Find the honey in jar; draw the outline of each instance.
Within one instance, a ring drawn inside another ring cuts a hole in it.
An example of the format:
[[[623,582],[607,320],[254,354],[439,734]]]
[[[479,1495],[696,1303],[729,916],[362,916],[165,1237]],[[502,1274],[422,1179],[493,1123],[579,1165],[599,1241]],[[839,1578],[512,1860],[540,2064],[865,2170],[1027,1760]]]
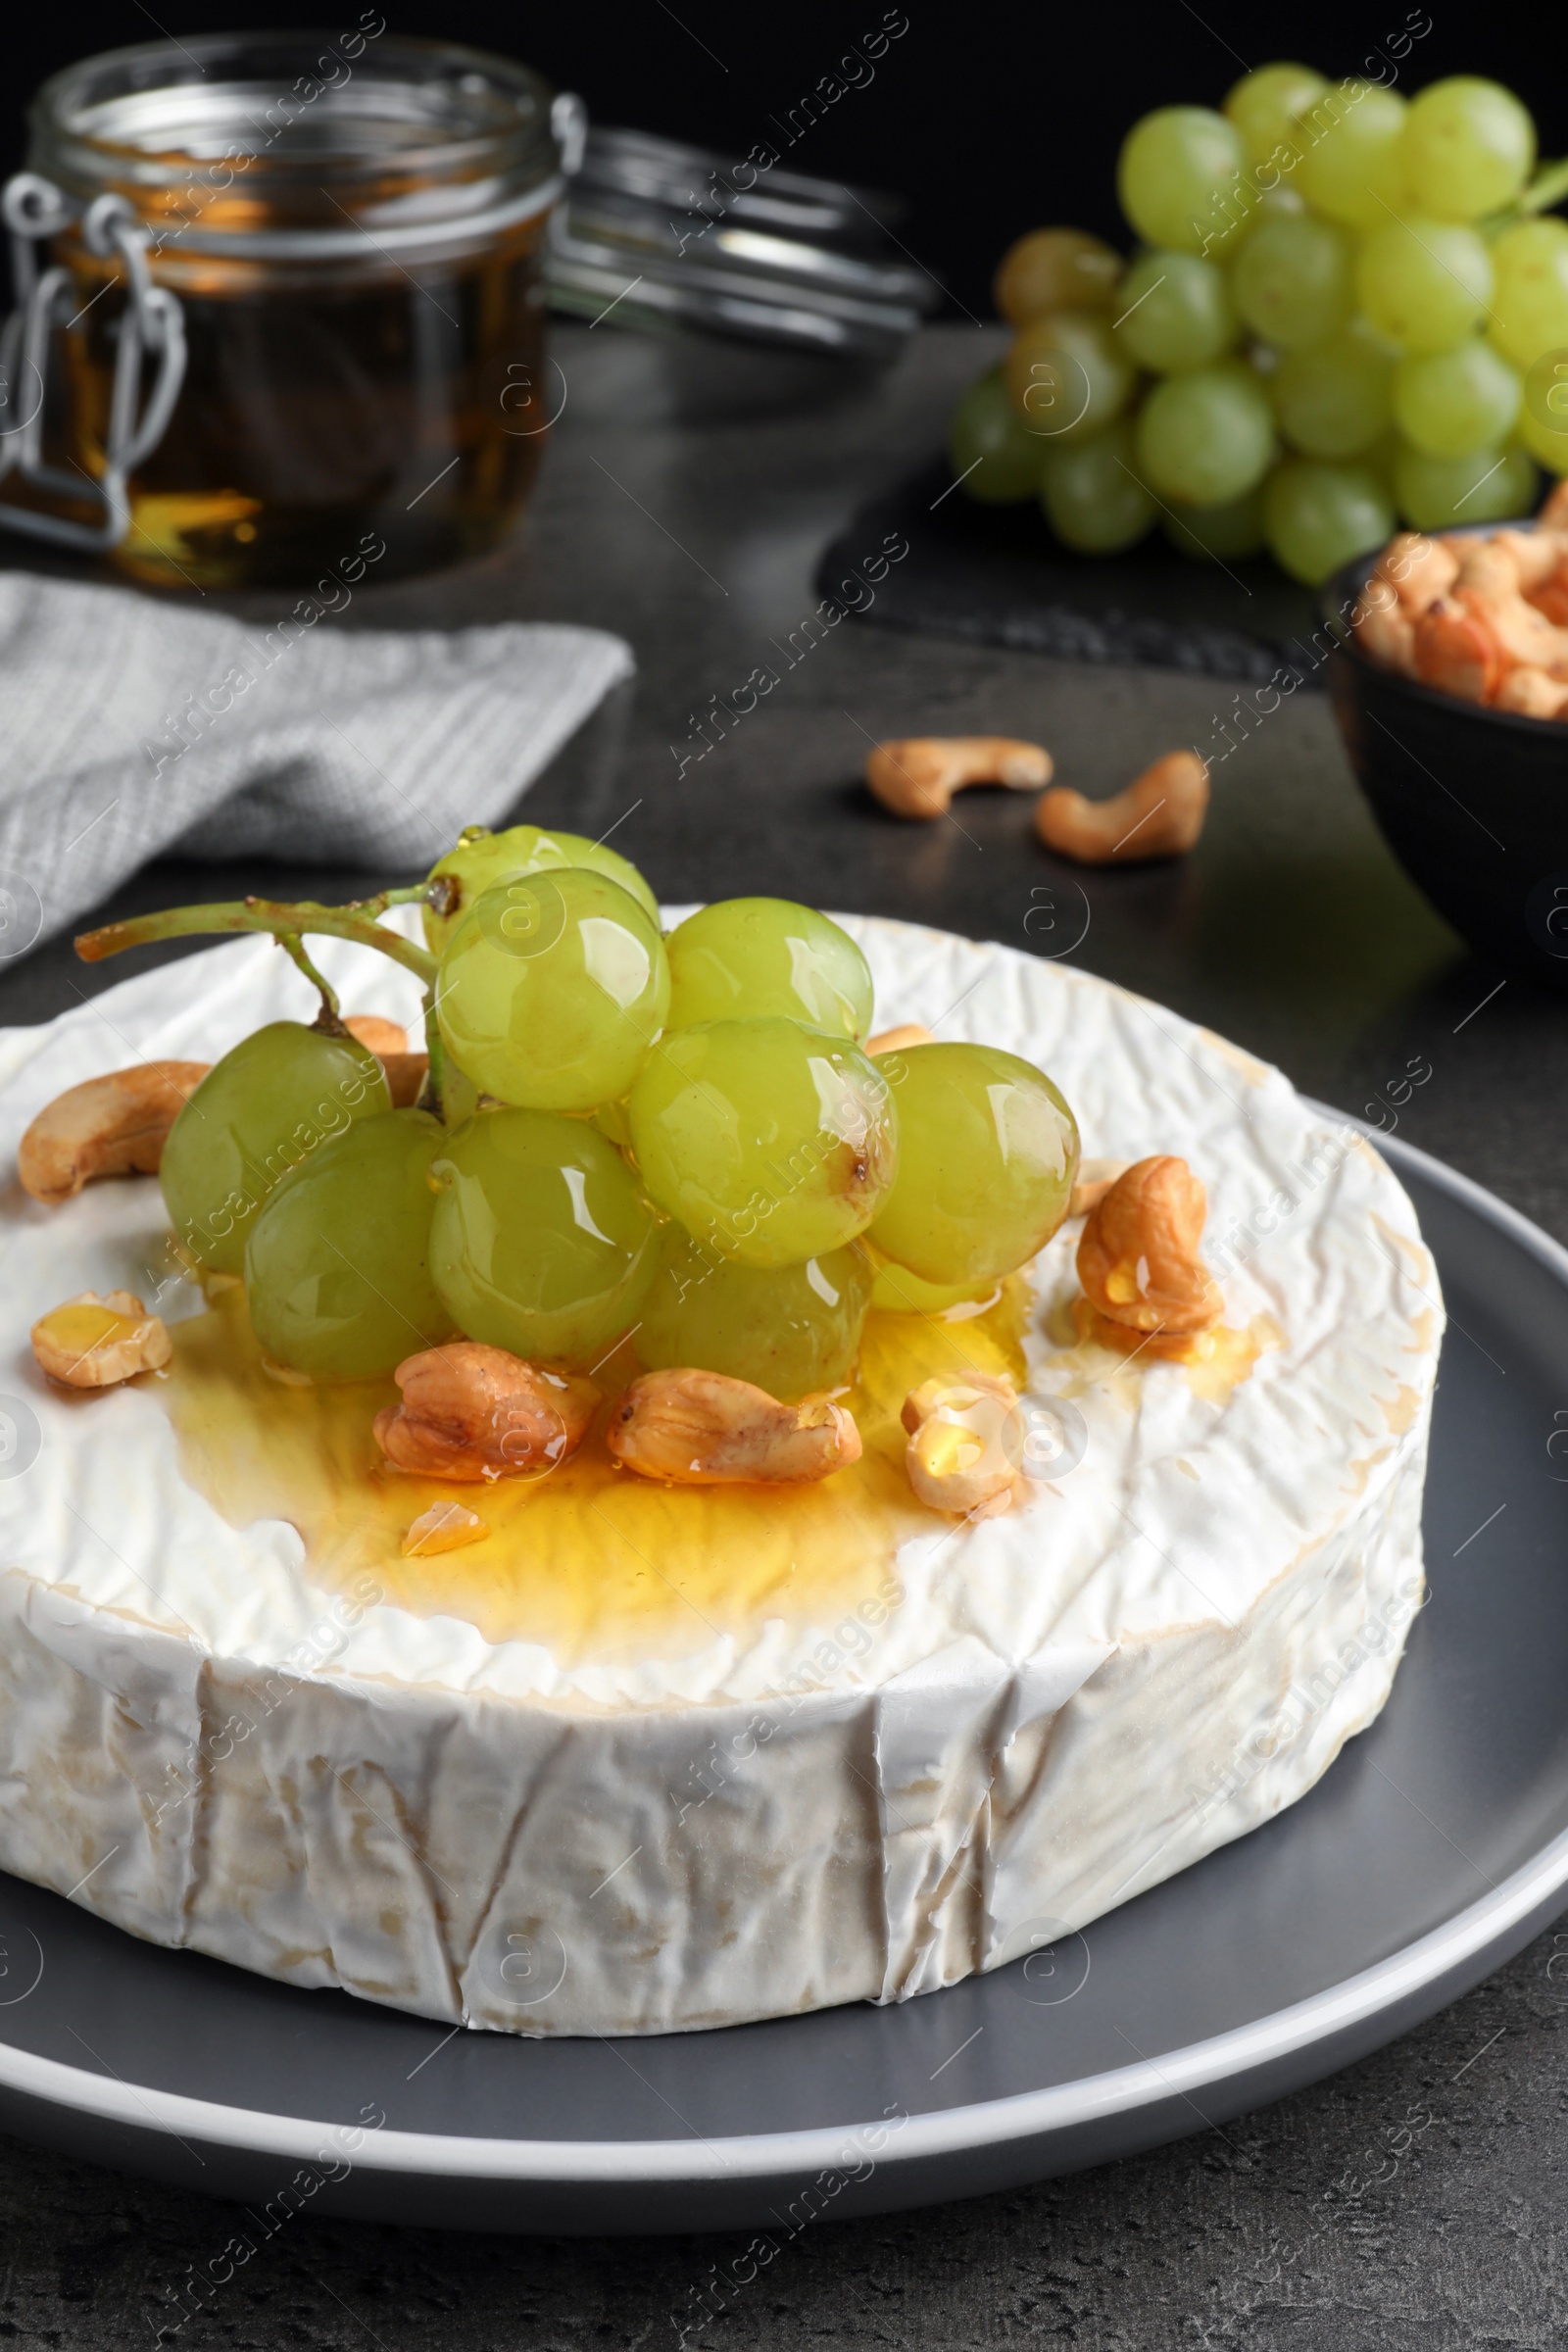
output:
[[[125,467],[120,518],[98,523],[98,541],[119,568],[159,585],[228,589],[303,581],[371,548],[381,577],[484,551],[513,525],[526,499],[555,409],[544,346],[544,248],[577,114],[524,67],[449,44],[394,37],[369,10],[337,34],[217,35],[124,49],[75,66],[46,84],[32,106],[29,173],[8,191],[8,218],[26,206],[56,277],[42,342],[38,463],[23,469],[22,504],[92,529],[112,467],[118,371],[137,276],[157,291],[136,385],[145,420],[171,340],[184,353],[175,396],[156,439]],[[161,354],[158,331],[171,296],[178,309]]]

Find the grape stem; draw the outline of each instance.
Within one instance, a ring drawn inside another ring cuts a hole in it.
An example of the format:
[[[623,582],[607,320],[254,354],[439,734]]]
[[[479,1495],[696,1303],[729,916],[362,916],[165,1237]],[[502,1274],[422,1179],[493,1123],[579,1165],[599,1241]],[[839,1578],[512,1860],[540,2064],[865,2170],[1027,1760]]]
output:
[[[310,957],[297,932],[281,931],[276,934],[277,942],[306,978],[318,991],[322,1001],[317,1026],[331,1034],[345,1034],[339,1000],[336,993]]]
[[[1533,182],[1521,193],[1514,208],[1501,223],[1505,226],[1515,215],[1530,216],[1549,210],[1568,196],[1568,159],[1543,166]]]
[[[74,945],[80,959],[93,963],[131,948],[184,936],[252,932],[269,933],[276,938],[335,1009],[335,1000],[302,950],[301,935],[306,933],[341,938],[375,949],[416,975],[429,989],[437,976],[438,958],[423,948],[381,925],[377,918],[392,905],[424,902],[426,884],[389,890],[373,897],[333,907],[312,902],[280,903],[256,898],[169,909],[118,921],[78,936]]]

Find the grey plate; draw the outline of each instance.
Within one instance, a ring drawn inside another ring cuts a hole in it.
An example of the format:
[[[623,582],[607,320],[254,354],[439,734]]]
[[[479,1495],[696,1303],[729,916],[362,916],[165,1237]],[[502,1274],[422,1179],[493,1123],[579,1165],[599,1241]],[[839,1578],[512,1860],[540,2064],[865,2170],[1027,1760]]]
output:
[[[199,1957],[144,1945],[55,1896],[0,1877],[0,2124],[87,2158],[249,2202],[264,2228],[291,2209],[525,2231],[662,2230],[746,2226],[788,2234],[818,2213],[836,2217],[977,2193],[1173,2139],[1298,2087],[1369,2051],[1448,2002],[1512,1954],[1564,1904],[1568,1872],[1568,1253],[1494,1199],[1421,1153],[1386,1141],[1439,1262],[1452,1319],[1444,1352],[1425,1520],[1432,1600],[1416,1621],[1389,1707],[1303,1801],[1264,1828],[1026,1962],[893,2009],[858,2006],[722,2032],[640,2040],[542,2042],[457,2033],[333,1993],[296,1991]]]

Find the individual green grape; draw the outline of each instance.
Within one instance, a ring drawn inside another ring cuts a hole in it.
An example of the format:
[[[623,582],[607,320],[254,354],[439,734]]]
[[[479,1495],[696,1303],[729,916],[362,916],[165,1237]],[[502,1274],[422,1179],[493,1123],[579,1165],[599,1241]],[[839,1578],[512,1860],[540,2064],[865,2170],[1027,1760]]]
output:
[[[1432,217],[1460,221],[1476,220],[1510,204],[1530,175],[1536,153],[1535,125],[1527,110],[1512,93],[1494,81],[1460,74],[1430,84],[1410,102],[1401,143],[1402,173],[1415,207]]]
[[[1130,420],[1119,419],[1098,435],[1048,449],[1042,470],[1042,503],[1054,532],[1066,545],[1085,554],[1118,553],[1144,537],[1157,518],[1157,507],[1137,474],[1134,435]]]
[[[996,1282],[941,1284],[927,1282],[907,1268],[886,1258],[868,1243],[863,1245],[875,1270],[870,1305],[881,1311],[943,1317],[955,1306],[977,1304],[996,1295]]]
[[[672,985],[666,1026],[673,1031],[714,1021],[781,1016],[849,1040],[863,1040],[872,1026],[873,981],[863,954],[842,928],[812,907],[779,899],[740,898],[712,903],[685,920],[665,941]]]
[[[634,1346],[646,1369],[697,1367],[750,1382],[785,1402],[839,1387],[853,1374],[872,1291],[873,1273],[870,1257],[860,1243],[775,1271],[727,1261],[673,1224],[662,1236],[660,1268],[644,1302]]]
[[[1484,319],[1494,292],[1494,275],[1486,245],[1474,228],[1413,214],[1376,228],[1363,245],[1355,276],[1361,310],[1374,329],[1409,353],[1444,351],[1467,337]]]
[[[640,903],[608,876],[581,868],[566,868],[497,886],[481,895],[461,918],[442,954],[436,988],[436,1013],[447,1054],[482,1092],[504,1102],[539,1109],[584,1111],[627,1094],[668,1012],[670,986],[667,958],[657,928]]]
[[[1184,252],[1158,251],[1142,254],[1128,269],[1118,294],[1122,314],[1112,324],[1119,343],[1137,365],[1162,374],[1209,365],[1235,342],[1239,327],[1223,272],[1213,264]]]
[[[1015,411],[1041,448],[1054,441],[1089,436],[1115,419],[1130,401],[1137,373],[1102,315],[1061,312],[1030,322],[1015,337],[1004,365],[1004,380]]]
[[[898,1123],[887,1080],[855,1045],[778,1017],[705,1024],[675,1032],[651,1055],[632,1092],[629,1108],[634,1151],[643,1182],[654,1200],[720,1255],[749,1265],[775,1268],[821,1256],[856,1238],[877,1213],[893,1183],[898,1160]]]
[[[983,1284],[1009,1273],[1035,1256],[1065,1216],[1079,1158],[1079,1139],[1072,1113],[1052,1081],[1026,1060],[998,1049],[968,1044],[930,1044],[903,1051],[895,1080],[901,1142],[898,1177],[868,1236],[874,1250],[932,1284]]]
[[[277,1183],[318,1150],[345,1134],[353,1122],[391,1109],[385,1075],[376,1057],[353,1038],[280,1020],[254,1032],[215,1064],[180,1110],[165,1144],[159,1173],[165,1200],[178,1239],[196,1260],[211,1271],[239,1274],[251,1222]]]
[[[1246,558],[1258,552],[1265,543],[1261,484],[1234,500],[1208,508],[1187,508],[1167,513],[1163,524],[1165,535],[1179,551],[1193,560],[1222,562]]]
[[[1366,467],[1291,458],[1268,478],[1263,497],[1264,522],[1270,549],[1284,568],[1308,585],[1318,585],[1354,557],[1384,544],[1392,535],[1396,521],[1393,504],[1376,474]]]
[[[418,1109],[396,1109],[359,1120],[330,1149],[308,1159],[276,1187],[253,1222],[244,1253],[246,1292],[253,1331],[266,1353],[279,1363],[327,1381],[368,1379],[452,1334],[453,1319],[436,1294],[427,1263],[434,1196],[429,1180],[431,1163],[449,1140],[441,1121]]]
[[[1138,420],[1137,441],[1139,470],[1156,493],[1181,504],[1209,508],[1239,498],[1261,479],[1274,454],[1273,422],[1267,396],[1259,377],[1245,362],[1232,361],[1158,382],[1148,395]]]
[[[1528,405],[1522,410],[1517,429],[1517,438],[1529,456],[1549,471],[1560,475],[1568,472],[1568,408],[1559,418],[1549,407],[1549,398],[1540,416]]]
[[[1357,319],[1343,332],[1309,349],[1287,354],[1268,381],[1275,416],[1284,439],[1306,456],[1334,462],[1360,455],[1388,432],[1392,421],[1392,377],[1396,352]]]
[[[1333,87],[1298,113],[1296,140],[1301,156],[1294,175],[1308,206],[1342,225],[1364,230],[1378,226],[1404,204],[1401,144],[1407,104],[1396,92],[1377,84],[1351,78]]]
[[[1141,236],[1154,247],[1204,255],[1222,254],[1237,240],[1257,201],[1257,189],[1245,175],[1246,152],[1241,132],[1223,116],[1204,108],[1172,105],[1144,116],[1126,136],[1118,159],[1117,185],[1122,212]]]
[[[1474,449],[1502,441],[1514,427],[1522,404],[1519,374],[1482,339],[1475,337],[1446,352],[1406,355],[1396,368],[1393,390],[1394,415],[1400,431],[1416,449],[1438,458],[1460,458]]]
[[[462,914],[484,891],[536,873],[581,867],[608,875],[641,905],[658,930],[662,916],[658,902],[646,880],[630,862],[615,852],[575,834],[524,824],[495,834],[480,826],[466,828],[457,846],[432,866],[428,881],[446,880],[455,887],[455,905],[444,915],[427,906],[421,915],[426,942],[433,953],[440,954]]]
[[[1402,443],[1395,467],[1395,493],[1400,514],[1413,528],[1432,531],[1523,515],[1531,511],[1539,481],[1529,457],[1518,446],[1485,448],[1455,459],[1435,458]]]
[[[1092,311],[1110,307],[1123,268],[1122,257],[1102,241],[1083,231],[1068,227],[1047,227],[1027,233],[1008,248],[997,271],[994,286],[996,305],[1002,317],[1016,326],[1057,310]]]
[[[1231,289],[1241,318],[1266,342],[1286,351],[1318,343],[1341,328],[1352,306],[1351,260],[1348,236],[1331,222],[1304,214],[1277,216],[1260,221],[1238,255],[1231,271]]]
[[[591,1115],[591,1123],[623,1152],[629,1154],[631,1151],[631,1139],[628,1103],[625,1098],[599,1104]]]
[[[1283,170],[1301,153],[1300,117],[1308,115],[1328,91],[1329,85],[1319,73],[1295,63],[1280,62],[1251,71],[1234,85],[1224,101],[1224,113],[1241,134],[1249,162],[1255,167],[1271,165]]]
[[[446,1142],[432,1163],[431,1180],[438,1188],[430,1229],[430,1266],[435,1288],[452,1321],[470,1339],[502,1348],[526,1359],[591,1370],[634,1321],[659,1262],[659,1221],[617,1150],[587,1122],[530,1109],[483,1110]]]
[[[1000,505],[1018,503],[1034,495],[1038,487],[1041,446],[1015,412],[1000,366],[978,378],[961,397],[950,423],[948,442],[949,459],[967,495],[983,504]]]
[[[1568,222],[1554,217],[1522,220],[1502,233],[1491,249],[1495,280],[1488,334],[1504,357],[1526,369],[1541,356],[1568,347]]]
[[[441,1087],[441,1113],[444,1125],[450,1130],[462,1125],[479,1108],[479,1091],[472,1081],[451,1061],[447,1060],[443,1069]]]

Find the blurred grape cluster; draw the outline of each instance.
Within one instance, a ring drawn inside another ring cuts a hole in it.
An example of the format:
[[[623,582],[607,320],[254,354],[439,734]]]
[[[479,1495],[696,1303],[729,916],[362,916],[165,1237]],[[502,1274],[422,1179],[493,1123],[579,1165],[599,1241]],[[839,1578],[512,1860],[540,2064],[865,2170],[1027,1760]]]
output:
[[[1218,111],[1175,105],[1147,114],[1125,137],[1116,171],[1120,206],[1139,242],[1130,261],[1081,229],[1043,227],[1016,241],[996,276],[997,305],[1015,332],[1007,359],[969,387],[953,417],[949,453],[969,496],[992,505],[1038,499],[1055,538],[1084,555],[1121,552],[1158,525],[1190,557],[1224,563],[1267,549],[1294,577],[1313,585],[1406,523],[1430,531],[1528,514],[1540,493],[1539,467],[1568,474],[1568,223],[1545,211],[1568,194],[1568,167],[1536,170],[1536,126],[1521,101],[1495,82],[1465,75],[1439,80],[1409,100],[1377,82],[1329,80],[1302,65],[1270,64],[1245,75]]]

